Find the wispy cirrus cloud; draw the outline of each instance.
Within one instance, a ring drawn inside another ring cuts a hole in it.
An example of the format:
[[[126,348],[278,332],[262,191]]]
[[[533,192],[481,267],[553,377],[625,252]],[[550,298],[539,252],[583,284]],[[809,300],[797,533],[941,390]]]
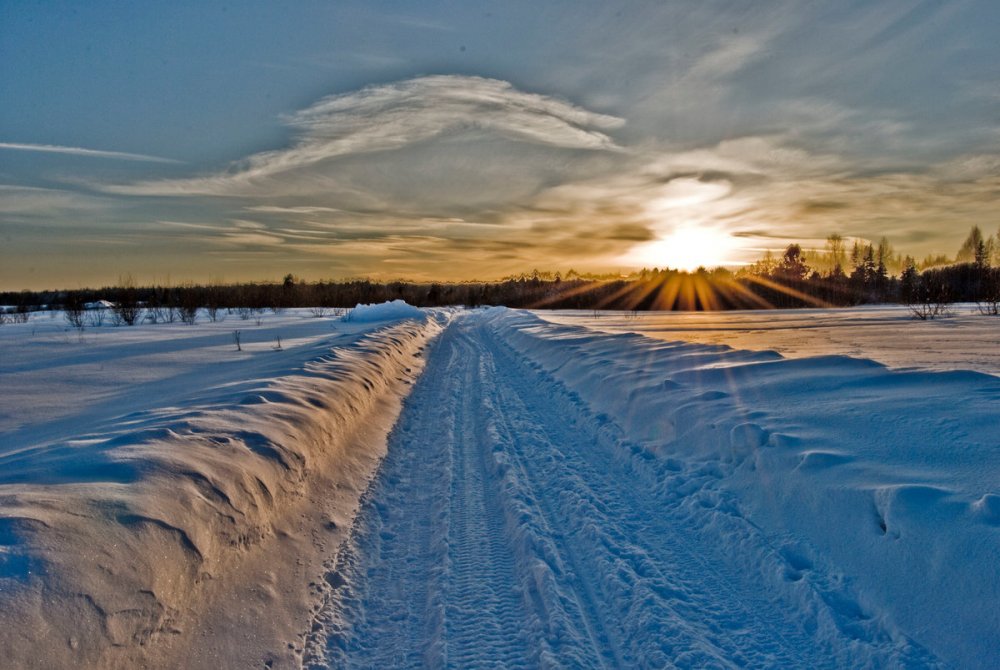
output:
[[[0,142],[0,149],[34,152],[63,154],[86,157],[162,163],[182,163],[177,160],[149,155],[114,151],[99,150],[77,147],[42,144]]]
[[[699,58],[685,74],[684,79],[693,81],[702,86],[707,82],[721,80],[732,77],[749,64],[763,57],[767,52],[767,48],[777,32],[773,27],[766,32],[756,35],[730,35],[713,48]]]
[[[335,208],[320,206],[290,206],[260,205],[247,207],[247,211],[275,214],[287,214],[298,215],[305,214],[310,215],[324,213],[337,213],[343,210]]]
[[[596,113],[557,98],[520,91],[504,80],[454,75],[436,75],[364,88],[358,91],[328,96],[307,108],[287,116],[284,121],[299,134],[291,147],[254,154],[234,164],[225,172],[191,178],[142,181],[138,183],[100,186],[103,191],[131,195],[180,195],[251,196],[274,195],[283,191],[282,176],[313,168],[333,159],[398,149],[436,138],[466,132],[486,131],[516,141],[555,148],[616,151],[620,148],[606,132],[619,127],[625,122],[617,117]],[[317,189],[326,188],[328,180],[321,179],[313,182]],[[297,179],[296,189],[308,188],[308,180]]]
[[[12,220],[16,217],[25,217],[34,221],[55,215],[72,215],[89,212],[103,212],[121,206],[112,199],[65,190],[17,185],[0,184],[0,222]]]

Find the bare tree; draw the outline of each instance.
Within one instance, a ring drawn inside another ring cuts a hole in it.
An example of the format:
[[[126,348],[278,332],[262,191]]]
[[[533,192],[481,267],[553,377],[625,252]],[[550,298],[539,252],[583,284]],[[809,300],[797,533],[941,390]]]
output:
[[[920,285],[914,293],[913,297],[906,303],[914,317],[922,320],[928,320],[951,315],[953,300],[947,286],[943,284],[933,284],[926,278],[922,278]]]
[[[82,331],[84,327],[84,315],[86,310],[82,297],[75,293],[69,293],[63,305],[64,315],[67,322],[73,327]]]
[[[8,313],[3,316],[8,323],[28,323],[30,314],[28,306],[22,303],[17,305],[12,313]]]
[[[977,302],[977,306],[981,314],[988,315],[1000,315],[1000,268],[994,269],[986,268],[986,275],[983,280],[980,293],[980,297]]]
[[[196,322],[198,310],[198,306],[182,305],[177,310],[181,321],[186,324],[192,325]]]
[[[826,240],[826,246],[829,257],[830,267],[831,273],[835,273],[837,267],[842,271],[846,263],[846,252],[844,238],[839,234],[835,233],[828,236]]]
[[[178,301],[177,312],[182,322],[189,325],[193,325],[195,323],[200,305],[197,293],[191,288],[179,292]]]
[[[88,311],[87,314],[90,327],[101,327],[104,323],[106,315],[106,311],[103,305],[98,304],[96,308]]]
[[[143,309],[138,300],[138,293],[134,280],[131,275],[120,278],[117,294],[118,299],[112,308],[113,318],[116,325],[124,324],[130,326],[134,325],[142,314]]]

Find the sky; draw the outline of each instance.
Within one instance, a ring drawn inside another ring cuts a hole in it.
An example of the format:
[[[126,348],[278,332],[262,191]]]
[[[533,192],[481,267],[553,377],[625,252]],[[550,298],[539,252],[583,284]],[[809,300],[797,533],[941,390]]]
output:
[[[129,274],[140,283],[275,280],[289,273],[307,279],[360,277],[453,280],[496,278],[530,270],[625,271],[644,266],[738,265],[793,241],[818,249],[829,234],[873,240],[886,236],[896,249],[920,257],[933,252],[954,254],[973,224],[992,234],[1000,223],[1000,5],[995,0],[752,2],[747,0],[418,2],[23,2],[0,3],[0,289],[71,288],[110,284]]]

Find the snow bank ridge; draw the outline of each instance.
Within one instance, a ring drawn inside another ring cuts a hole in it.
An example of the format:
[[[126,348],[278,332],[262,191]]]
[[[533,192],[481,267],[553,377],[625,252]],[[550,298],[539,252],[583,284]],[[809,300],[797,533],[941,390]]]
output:
[[[550,376],[565,392],[549,394],[559,415],[582,412],[617,460],[632,474],[634,487],[646,487],[662,500],[662,514],[676,514],[731,547],[726,560],[769,585],[768,595],[800,611],[803,624],[836,667],[998,667],[1000,659],[994,636],[1000,628],[1000,587],[995,560],[1000,550],[1000,501],[996,455],[1000,391],[995,377],[975,372],[892,371],[877,363],[843,356],[785,359],[771,351],[741,351],[722,346],[657,341],[633,334],[609,335],[578,327],[553,325],[525,312],[496,309],[489,315],[496,337],[541,374]]]
[[[434,318],[386,326],[339,348],[331,349],[286,376],[261,380],[253,390],[240,389],[222,402],[182,408],[166,408],[122,417],[110,433],[60,444],[29,448],[7,459],[14,468],[0,478],[0,602],[8,620],[21,622],[0,632],[0,655],[15,667],[28,667],[39,631],[46,631],[46,639],[65,638],[66,648],[52,657],[68,666],[114,665],[109,648],[144,644],[157,636],[177,633],[174,618],[205,582],[219,576],[272,533],[281,532],[284,510],[308,486],[311,473],[338,468],[352,448],[351,437],[380,399],[411,372],[428,341],[442,328]],[[17,463],[33,464],[34,471],[19,471]]]

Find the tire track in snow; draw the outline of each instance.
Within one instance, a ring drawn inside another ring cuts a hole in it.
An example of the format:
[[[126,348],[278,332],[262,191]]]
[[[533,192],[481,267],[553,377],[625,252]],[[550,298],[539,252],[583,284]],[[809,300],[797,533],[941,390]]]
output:
[[[496,377],[506,382],[495,386],[497,420],[504,426],[505,442],[534,501],[544,512],[550,526],[555,518],[572,573],[578,576],[576,589],[589,601],[599,601],[617,616],[618,641],[610,643],[624,650],[615,654],[616,665],[659,667],[670,664],[689,667],[819,667],[823,657],[809,658],[808,649],[816,647],[791,620],[775,614],[774,606],[756,594],[740,575],[724,575],[711,559],[712,547],[704,547],[683,524],[668,524],[663,503],[643,494],[640,487],[629,486],[629,476],[611,456],[610,447],[583,419],[561,404],[551,411],[562,390],[539,379],[532,371],[515,360],[485,334],[493,358],[505,371]],[[585,575],[600,575],[597,597]]]
[[[933,665],[933,660],[900,649],[888,634],[870,634],[876,623],[840,627],[823,618],[823,595],[761,574],[781,575],[784,561],[747,519],[712,487],[723,474],[711,464],[663,464],[617,440],[607,417],[593,417],[573,393],[517,355],[484,320],[473,314],[456,319],[441,337],[390,438],[388,455],[365,497],[350,536],[327,580],[330,589],[307,646],[308,667],[840,667],[862,665],[884,667]],[[726,555],[737,546],[741,561]],[[740,569],[755,562],[758,570]]]
[[[452,588],[445,587],[447,604],[445,640],[448,664],[455,667],[475,667],[482,664],[484,650],[488,650],[490,662],[502,667],[513,667],[527,659],[527,649],[520,638],[525,615],[520,594],[514,591],[516,584],[513,563],[503,535],[503,519],[484,459],[486,450],[483,443],[483,413],[478,407],[481,396],[481,378],[474,363],[479,354],[464,336],[456,341],[460,359],[464,361],[463,385],[453,393],[453,402],[460,403],[462,413],[451,429],[454,433],[451,508],[451,525],[449,529],[449,583]]]
[[[570,540],[564,528],[553,524],[552,506],[536,487],[530,487],[530,478],[525,471],[523,460],[510,463],[517,471],[509,488],[527,485],[523,502],[533,508],[539,522],[541,538],[551,548],[537,557],[539,562],[546,562],[546,555],[556,559],[556,569],[551,577],[563,586],[562,592],[566,597],[543,609],[550,615],[561,606],[563,616],[576,620],[577,626],[586,630],[586,640],[574,640],[572,644],[580,649],[589,647],[592,656],[589,660],[594,665],[609,667],[620,667],[624,664],[618,641],[613,633],[615,625],[602,616],[600,602],[588,580],[573,578],[586,573],[578,556],[583,553]],[[508,413],[511,404],[507,400],[504,387],[498,384],[482,399],[493,420],[492,430],[494,454],[511,453],[524,435],[518,431],[518,426]],[[480,364],[485,376],[498,381],[495,358],[491,355],[484,358]],[[570,604],[564,603],[568,597]]]
[[[477,367],[469,362],[478,353],[453,329],[442,334],[426,370],[411,395],[389,440],[389,451],[364,499],[350,535],[327,579],[330,588],[306,646],[304,665],[309,668],[430,667],[528,667],[532,656],[524,638],[525,613],[503,534],[503,517],[483,461],[482,431],[475,428],[482,414],[477,405]]]

